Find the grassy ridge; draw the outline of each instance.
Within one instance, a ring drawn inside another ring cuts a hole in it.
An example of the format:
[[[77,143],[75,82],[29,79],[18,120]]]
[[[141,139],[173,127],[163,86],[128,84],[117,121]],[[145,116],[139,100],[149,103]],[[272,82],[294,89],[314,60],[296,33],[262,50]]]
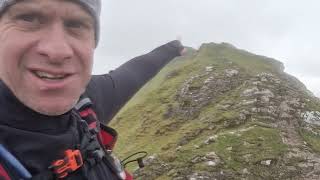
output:
[[[283,64],[273,59],[255,55],[245,51],[237,49],[225,43],[219,44],[210,43],[202,45],[199,50],[184,57],[178,57],[161,70],[158,75],[139,91],[114,119],[111,124],[119,133],[119,140],[115,150],[120,157],[125,157],[136,151],[144,150],[152,154],[156,154],[164,161],[174,167],[174,171],[156,178],[161,179],[172,179],[172,175],[177,174],[180,169],[187,169],[191,171],[217,172],[222,169],[234,173],[241,173],[245,168],[257,176],[271,178],[280,173],[277,165],[271,170],[260,164],[262,160],[270,159],[275,165],[287,151],[288,147],[282,143],[279,131],[266,124],[258,122],[245,122],[238,124],[239,114],[242,107],[234,108],[223,112],[220,107],[227,102],[241,102],[240,94],[247,87],[243,84],[231,90],[212,99],[210,103],[203,107],[197,119],[185,119],[178,116],[163,117],[168,111],[168,107],[178,107],[177,95],[183,84],[191,77],[205,72],[208,66],[213,67],[216,74],[223,74],[225,70],[237,68],[240,72],[239,77],[243,82],[248,78],[263,72],[270,73],[277,75],[283,74]],[[214,167],[208,166],[204,163],[190,163],[195,155],[202,156],[213,151],[221,158],[222,163]],[[317,150],[320,144],[314,142],[320,139],[305,133],[304,138],[313,144]],[[199,89],[208,76],[204,76],[190,85]],[[217,136],[214,143],[207,145],[203,145],[204,140],[213,135]],[[317,103],[310,103],[311,107],[319,107]]]

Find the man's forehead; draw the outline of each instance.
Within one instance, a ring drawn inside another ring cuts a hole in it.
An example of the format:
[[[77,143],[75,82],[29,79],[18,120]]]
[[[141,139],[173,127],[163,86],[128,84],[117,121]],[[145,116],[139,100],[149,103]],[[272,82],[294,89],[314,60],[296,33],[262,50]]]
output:
[[[18,0],[14,2],[16,3],[11,3],[12,6],[30,6],[39,7],[50,6],[56,3],[60,3],[73,4],[71,5],[79,7],[83,8],[84,7],[80,4],[82,3],[77,3],[77,1],[73,0]]]
[[[60,11],[68,14],[69,15],[77,16],[85,18],[85,17],[94,21],[93,18],[88,11],[79,4],[74,1],[66,0],[21,0],[13,5],[9,8],[13,11],[18,12],[29,10],[33,10],[42,12],[48,14],[57,13],[57,11]],[[56,4],[57,3],[62,2],[69,4],[69,6],[66,6],[66,4]],[[59,8],[53,8],[54,6],[56,7],[58,6]],[[64,8],[60,8],[61,6]]]

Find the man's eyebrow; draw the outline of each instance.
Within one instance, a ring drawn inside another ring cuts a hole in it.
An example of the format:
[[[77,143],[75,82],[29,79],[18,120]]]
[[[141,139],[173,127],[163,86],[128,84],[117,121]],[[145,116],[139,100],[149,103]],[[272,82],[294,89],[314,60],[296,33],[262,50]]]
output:
[[[29,1],[25,0],[27,1],[22,1],[13,5],[8,8],[8,12],[11,13],[16,13],[23,12],[27,10],[37,11],[41,11],[42,9],[42,7],[37,6],[33,5],[36,3],[32,1]]]
[[[94,24],[94,20],[93,17],[89,16],[91,15],[87,15],[80,13],[76,13],[72,12],[67,14],[70,15],[66,17],[68,17],[68,19],[78,20],[92,24]]]
[[[91,23],[89,24],[94,24],[95,22],[95,20],[91,14],[84,8],[80,6],[79,8],[83,9],[81,10],[83,11],[68,11],[67,15],[69,15],[69,17],[76,20],[80,20],[84,22]]]

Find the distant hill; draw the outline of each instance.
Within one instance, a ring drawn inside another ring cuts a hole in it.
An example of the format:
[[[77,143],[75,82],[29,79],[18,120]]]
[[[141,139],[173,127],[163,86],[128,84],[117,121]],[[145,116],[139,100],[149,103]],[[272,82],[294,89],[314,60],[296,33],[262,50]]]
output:
[[[119,140],[116,150],[117,154],[122,158],[136,151],[144,150],[149,152],[149,156],[145,161],[146,167],[135,171],[136,179],[148,180],[153,179],[163,180],[170,179],[178,180],[219,179],[320,179],[320,102],[298,79],[284,72],[284,64],[274,59],[257,55],[237,48],[227,43],[216,44],[210,43],[202,45],[198,50],[189,48],[186,56],[177,58],[165,67],[155,78],[139,91],[136,95],[116,117],[111,125],[119,131]]]

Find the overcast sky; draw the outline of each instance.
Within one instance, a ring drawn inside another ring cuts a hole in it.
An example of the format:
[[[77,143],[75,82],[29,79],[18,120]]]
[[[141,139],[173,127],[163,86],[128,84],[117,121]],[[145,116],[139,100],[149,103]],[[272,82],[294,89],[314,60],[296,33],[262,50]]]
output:
[[[320,1],[314,0],[221,0],[102,0],[101,33],[101,39],[95,55],[94,74],[99,74],[108,72],[131,58],[148,52],[156,47],[180,36],[184,45],[197,48],[204,42],[229,42],[238,48],[247,50],[253,53],[274,58],[284,63],[285,71],[299,78],[311,91],[320,97],[320,63],[319,59],[320,55],[320,20]]]

